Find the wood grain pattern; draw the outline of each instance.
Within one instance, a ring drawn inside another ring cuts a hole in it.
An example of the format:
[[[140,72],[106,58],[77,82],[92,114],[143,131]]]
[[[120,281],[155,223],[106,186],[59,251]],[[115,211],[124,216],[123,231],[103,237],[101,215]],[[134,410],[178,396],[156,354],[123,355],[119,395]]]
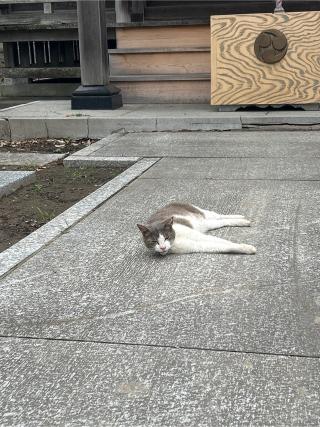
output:
[[[141,53],[111,54],[109,55],[110,73],[113,75],[136,74],[175,74],[198,73],[210,73],[210,52],[160,52],[158,53]]]
[[[203,80],[185,81],[181,80],[179,81],[160,81],[156,82],[148,81],[140,82],[118,81],[114,84],[121,89],[124,103],[173,103],[208,104],[210,101],[210,80]]]
[[[161,27],[147,27],[125,28],[116,28],[117,48],[149,48],[184,47],[205,47],[210,46],[210,31],[208,25],[196,25],[192,26],[183,26]]]
[[[303,104],[320,102],[320,12],[297,12],[299,13],[220,16],[211,17],[211,104],[216,105],[271,104]],[[288,52],[284,59],[275,64],[265,64],[257,59],[254,52],[254,41],[261,31],[274,28],[282,31],[288,39]]]

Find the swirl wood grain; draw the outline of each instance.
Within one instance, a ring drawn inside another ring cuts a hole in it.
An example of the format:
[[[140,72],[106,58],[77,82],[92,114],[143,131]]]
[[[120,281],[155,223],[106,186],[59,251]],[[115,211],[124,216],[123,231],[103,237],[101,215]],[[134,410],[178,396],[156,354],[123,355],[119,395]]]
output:
[[[303,104],[320,102],[320,12],[298,12],[283,14],[229,15],[211,17],[211,105],[276,104]],[[271,28],[277,29],[284,33],[288,41],[288,50],[286,56],[279,62],[275,64],[265,64],[258,60],[254,51],[255,40],[260,33]]]

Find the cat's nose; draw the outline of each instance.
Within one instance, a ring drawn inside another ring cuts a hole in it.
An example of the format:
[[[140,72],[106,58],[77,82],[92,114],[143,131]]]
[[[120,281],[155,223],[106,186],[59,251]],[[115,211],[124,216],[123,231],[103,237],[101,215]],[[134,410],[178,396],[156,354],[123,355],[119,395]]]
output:
[[[160,250],[163,251],[167,250],[166,249],[166,246],[160,246]]]

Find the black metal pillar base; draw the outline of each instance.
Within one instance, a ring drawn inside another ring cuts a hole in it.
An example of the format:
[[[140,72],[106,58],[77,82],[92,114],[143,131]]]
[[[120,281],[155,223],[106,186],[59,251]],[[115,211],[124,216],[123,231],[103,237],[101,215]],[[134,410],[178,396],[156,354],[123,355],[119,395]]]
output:
[[[81,86],[72,94],[71,101],[71,109],[78,110],[82,109],[103,110],[111,110],[119,108],[123,106],[122,97],[120,90],[114,86],[110,85],[104,86]]]

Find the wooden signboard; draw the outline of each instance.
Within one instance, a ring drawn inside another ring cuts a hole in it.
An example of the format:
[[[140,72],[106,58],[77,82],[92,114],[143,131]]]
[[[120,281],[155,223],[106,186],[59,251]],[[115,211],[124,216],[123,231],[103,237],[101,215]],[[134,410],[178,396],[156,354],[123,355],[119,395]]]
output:
[[[320,12],[298,12],[288,13],[216,16],[211,17],[211,105],[241,105],[254,104],[259,105],[320,103]]]

